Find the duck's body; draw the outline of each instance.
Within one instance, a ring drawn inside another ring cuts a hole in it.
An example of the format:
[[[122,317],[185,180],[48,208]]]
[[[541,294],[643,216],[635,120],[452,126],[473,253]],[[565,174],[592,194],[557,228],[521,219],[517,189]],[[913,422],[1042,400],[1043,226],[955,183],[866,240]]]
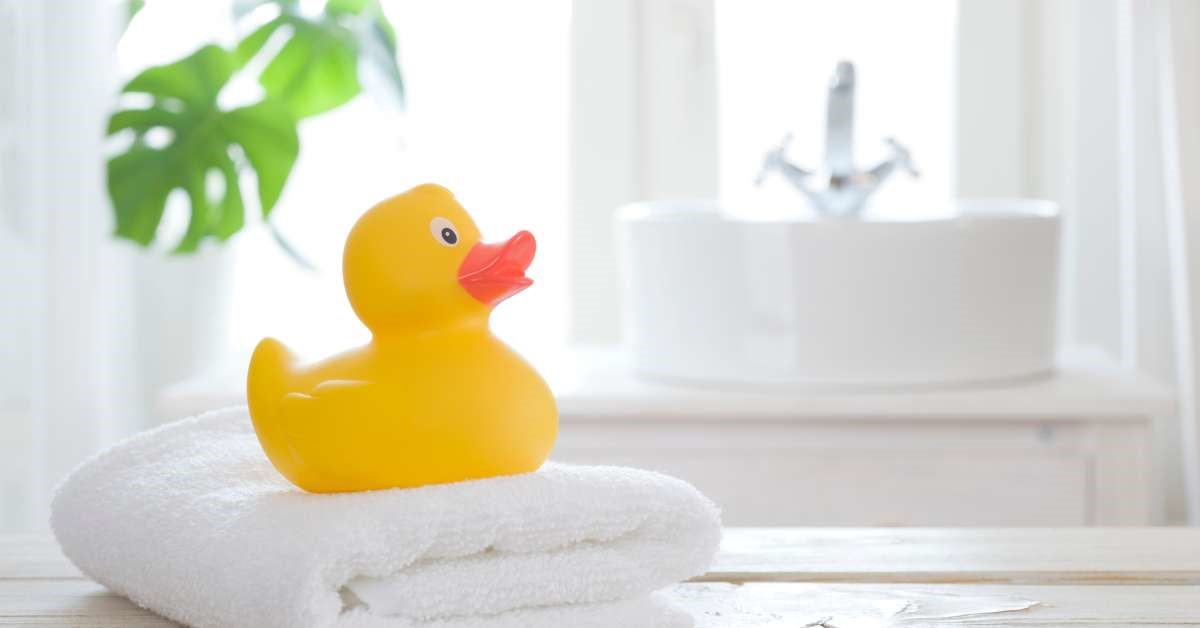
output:
[[[374,342],[308,366],[295,366],[289,352],[274,339],[261,343],[251,363],[251,379],[259,369],[263,380],[278,378],[276,390],[252,390],[249,401],[259,437],[275,466],[296,485],[310,492],[338,492],[416,486],[535,471],[547,457],[556,435],[557,415],[554,400],[544,380],[519,356],[482,328]],[[472,356],[466,364],[460,357]]]
[[[425,312],[379,306],[360,294],[363,287],[396,288],[377,276],[362,275],[362,266],[350,258],[363,253],[368,270],[377,270],[380,258],[357,249],[353,232],[347,244],[347,288],[357,312],[374,332],[370,343],[310,365],[298,365],[291,352],[273,338],[262,341],[252,357],[248,377],[248,401],[257,434],[269,459],[291,482],[310,492],[339,492],[415,486],[535,471],[547,457],[557,434],[557,413],[553,396],[539,373],[489,332],[487,321],[490,305],[517,290],[498,296],[479,286],[449,298],[427,295]],[[474,255],[504,260],[520,236],[502,247]],[[452,260],[460,281],[469,262],[460,255]],[[498,262],[490,261],[483,270],[495,277]],[[479,309],[477,293],[494,299]],[[470,245],[470,229],[457,228]],[[419,265],[420,270],[437,274],[438,268]],[[434,201],[449,194],[436,187]],[[396,254],[390,246],[383,257]],[[378,228],[368,229],[377,238]],[[404,251],[403,241],[394,250]]]

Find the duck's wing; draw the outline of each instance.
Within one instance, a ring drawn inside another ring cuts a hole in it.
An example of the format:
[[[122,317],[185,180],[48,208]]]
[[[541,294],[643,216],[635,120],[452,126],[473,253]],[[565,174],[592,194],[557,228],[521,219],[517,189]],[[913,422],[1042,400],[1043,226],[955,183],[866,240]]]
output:
[[[291,393],[285,396],[281,405],[282,428],[291,451],[302,464],[301,473],[292,481],[310,492],[338,492],[360,483],[355,479],[363,474],[364,448],[378,440],[373,430],[376,426],[369,420],[377,405],[379,383],[359,380],[327,380],[317,385],[308,393]]]
[[[292,441],[309,442],[328,441],[331,432],[343,433],[354,425],[370,403],[376,385],[368,381],[339,379],[320,382],[309,393],[290,393],[285,396],[282,403],[283,429]]]
[[[373,382],[363,380],[343,379],[322,381],[314,387],[310,396],[331,399],[346,398],[369,393]]]

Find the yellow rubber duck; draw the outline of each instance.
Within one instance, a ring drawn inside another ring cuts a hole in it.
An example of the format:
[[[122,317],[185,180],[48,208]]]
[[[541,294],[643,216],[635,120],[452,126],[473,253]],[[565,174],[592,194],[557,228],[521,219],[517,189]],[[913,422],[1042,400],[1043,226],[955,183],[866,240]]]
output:
[[[353,311],[373,334],[370,343],[309,365],[300,365],[285,345],[270,337],[260,342],[252,356],[247,379],[248,406],[258,438],[271,463],[294,484],[307,491],[321,493],[409,487],[528,472],[538,469],[550,452],[557,434],[557,407],[546,382],[527,362],[491,334],[487,321],[494,305],[532,284],[524,273],[536,253],[534,236],[523,230],[504,243],[483,244],[479,229],[448,189],[427,183],[377,204],[365,213],[350,231],[344,250],[343,282]]]

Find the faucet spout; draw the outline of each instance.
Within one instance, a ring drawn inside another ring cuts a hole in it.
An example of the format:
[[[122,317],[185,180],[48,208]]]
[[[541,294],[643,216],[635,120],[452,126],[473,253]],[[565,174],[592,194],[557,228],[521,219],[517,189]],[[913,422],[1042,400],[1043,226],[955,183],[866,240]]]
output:
[[[825,156],[826,165],[832,175],[836,177],[848,176],[854,172],[853,147],[854,107],[855,91],[855,73],[853,64],[842,60],[837,65],[828,87],[827,106]]]

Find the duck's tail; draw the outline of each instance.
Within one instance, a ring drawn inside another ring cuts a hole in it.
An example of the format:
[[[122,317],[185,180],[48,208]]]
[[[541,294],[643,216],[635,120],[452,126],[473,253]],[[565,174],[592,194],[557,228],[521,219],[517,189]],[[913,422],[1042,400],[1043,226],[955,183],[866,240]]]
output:
[[[292,391],[292,384],[295,374],[296,356],[280,342],[272,338],[265,338],[257,346],[251,358],[247,378],[247,401],[254,426],[260,437],[273,436],[278,428],[280,406],[285,395]]]

